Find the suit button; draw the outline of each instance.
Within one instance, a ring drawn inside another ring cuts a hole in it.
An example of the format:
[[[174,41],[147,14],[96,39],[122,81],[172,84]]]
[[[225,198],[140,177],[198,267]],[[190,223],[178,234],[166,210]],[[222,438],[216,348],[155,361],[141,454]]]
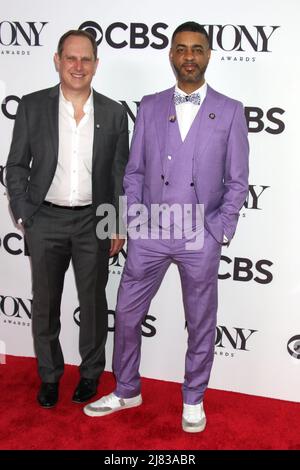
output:
[[[169,182],[167,181],[166,180],[165,185],[169,185]]]
[[[161,179],[164,180],[164,175],[161,175]]]
[[[192,183],[191,181],[190,186],[193,187],[194,185],[193,181]]]

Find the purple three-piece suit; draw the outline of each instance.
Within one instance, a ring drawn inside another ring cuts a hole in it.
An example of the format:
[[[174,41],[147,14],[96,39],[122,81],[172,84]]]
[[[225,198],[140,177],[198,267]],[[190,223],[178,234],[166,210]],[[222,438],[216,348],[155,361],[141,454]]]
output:
[[[188,341],[183,388],[183,402],[189,404],[196,404],[201,402],[208,383],[214,356],[214,346],[217,306],[217,284],[220,255],[224,234],[230,242],[235,232],[240,210],[248,193],[248,153],[247,127],[242,104],[219,93],[208,86],[206,96],[185,139],[181,139],[173,99],[174,87],[162,92],[144,97],[140,105],[131,146],[130,156],[124,180],[124,187],[128,205],[143,203],[150,214],[151,204],[182,204],[204,204],[203,247],[196,250],[187,250],[185,236],[181,239],[135,239],[128,237],[128,255],[119,290],[116,314],[115,342],[113,367],[117,382],[115,394],[126,399],[140,394],[140,380],[139,371],[141,340],[141,325],[147,313],[152,299],[156,293],[171,262],[177,263],[181,279],[185,314],[188,332]]]

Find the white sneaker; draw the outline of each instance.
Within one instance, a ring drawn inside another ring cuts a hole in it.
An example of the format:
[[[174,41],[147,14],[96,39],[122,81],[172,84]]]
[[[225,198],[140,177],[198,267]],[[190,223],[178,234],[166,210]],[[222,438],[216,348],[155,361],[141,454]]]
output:
[[[184,404],[183,406],[182,425],[182,429],[186,432],[194,433],[204,431],[206,424],[206,417],[203,406],[203,401],[199,404],[194,405]]]
[[[118,411],[123,409],[128,408],[136,407],[142,404],[142,397],[140,394],[134,397],[130,398],[123,398],[117,397],[113,392],[110,395],[104,396],[100,399],[85,406],[83,410],[86,415],[93,417],[99,417],[107,415]]]

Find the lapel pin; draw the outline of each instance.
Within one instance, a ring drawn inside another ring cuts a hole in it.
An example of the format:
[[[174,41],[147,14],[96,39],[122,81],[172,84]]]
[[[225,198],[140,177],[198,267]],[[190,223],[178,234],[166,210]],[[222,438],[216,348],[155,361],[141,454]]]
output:
[[[176,116],[175,115],[171,115],[169,118],[169,121],[173,123],[174,122],[176,121]]]
[[[209,116],[210,119],[215,119],[215,117],[216,117],[214,113],[210,113]]]
[[[96,124],[96,128],[99,129],[100,128],[100,124]]]

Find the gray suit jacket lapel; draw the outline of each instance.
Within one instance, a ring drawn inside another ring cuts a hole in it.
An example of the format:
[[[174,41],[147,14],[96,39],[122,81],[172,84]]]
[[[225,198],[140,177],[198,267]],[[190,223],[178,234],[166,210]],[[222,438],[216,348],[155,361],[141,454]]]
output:
[[[58,155],[58,147],[59,135],[58,124],[59,102],[59,84],[51,89],[49,96],[48,117],[49,127],[50,141],[53,148],[54,154],[57,161]]]
[[[48,118],[49,128],[50,142],[53,148],[54,154],[57,161],[58,156],[59,134],[59,84],[51,89],[49,95]],[[102,101],[101,97],[98,93],[94,91],[94,129],[93,152],[93,162],[100,149],[101,145],[103,141],[103,133],[102,124],[105,117],[105,106]]]
[[[101,148],[103,144],[104,140],[103,126],[105,117],[105,113],[107,112],[106,107],[103,102],[100,95],[94,91],[94,129],[93,152],[93,163],[98,153],[101,155]]]

